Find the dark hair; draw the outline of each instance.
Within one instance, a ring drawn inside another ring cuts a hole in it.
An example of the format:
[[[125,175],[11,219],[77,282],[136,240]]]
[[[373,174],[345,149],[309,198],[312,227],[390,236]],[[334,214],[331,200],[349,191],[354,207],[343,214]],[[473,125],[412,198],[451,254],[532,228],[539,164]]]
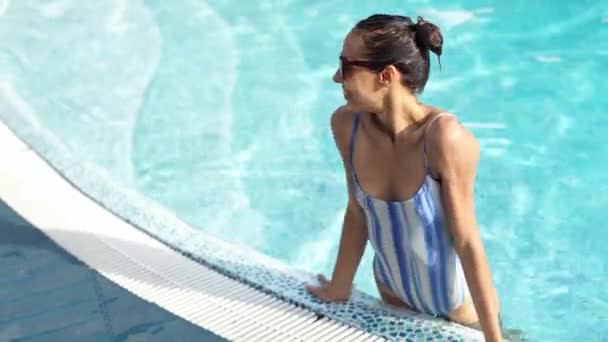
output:
[[[366,56],[369,60],[383,62],[394,65],[403,75],[403,85],[407,87],[416,93],[422,93],[428,79],[430,68],[429,51],[433,52],[438,56],[440,69],[441,65],[440,57],[442,52],[443,39],[440,29],[435,25],[419,17],[416,23],[406,16],[375,14],[357,23],[354,29],[360,31],[367,51]]]

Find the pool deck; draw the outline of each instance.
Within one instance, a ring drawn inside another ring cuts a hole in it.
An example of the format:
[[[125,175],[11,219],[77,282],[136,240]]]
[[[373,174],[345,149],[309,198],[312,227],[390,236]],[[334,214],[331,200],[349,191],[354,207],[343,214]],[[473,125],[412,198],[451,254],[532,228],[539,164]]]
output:
[[[4,203],[0,201],[0,341],[123,341],[127,340],[154,341],[178,340],[183,341],[223,341],[226,340],[161,308],[134,295],[78,260],[68,253]]]

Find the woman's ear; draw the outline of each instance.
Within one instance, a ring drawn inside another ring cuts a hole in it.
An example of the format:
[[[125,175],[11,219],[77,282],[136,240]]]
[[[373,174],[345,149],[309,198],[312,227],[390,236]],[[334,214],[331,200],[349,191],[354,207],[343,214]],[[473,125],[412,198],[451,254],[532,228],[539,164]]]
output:
[[[395,81],[399,79],[399,73],[397,69],[392,65],[390,65],[385,68],[379,74],[379,82],[384,86],[388,86]]]

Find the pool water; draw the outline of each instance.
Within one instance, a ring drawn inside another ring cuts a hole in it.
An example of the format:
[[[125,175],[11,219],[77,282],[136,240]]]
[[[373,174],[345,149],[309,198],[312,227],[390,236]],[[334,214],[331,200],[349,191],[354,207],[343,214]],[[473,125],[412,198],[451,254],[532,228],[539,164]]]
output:
[[[476,209],[480,228],[502,304],[502,314],[506,327],[521,329],[528,339],[542,341],[608,340],[608,258],[602,247],[608,242],[605,228],[608,175],[602,167],[608,162],[608,145],[603,141],[608,131],[608,86],[602,82],[608,73],[608,2],[502,1],[380,1],[210,0],[150,1],[0,0],[0,105],[10,102],[20,110],[15,115],[29,116],[55,134],[85,162],[93,163],[115,180],[152,198],[195,226],[239,244],[245,244],[311,272],[331,274],[339,240],[346,193],[344,176],[329,128],[330,115],[343,101],[340,88],[331,82],[344,35],[360,18],[382,12],[424,17],[443,29],[445,42],[441,73],[433,56],[433,71],[422,100],[456,113],[482,144],[476,188]],[[358,288],[375,296],[369,248],[355,279]]]

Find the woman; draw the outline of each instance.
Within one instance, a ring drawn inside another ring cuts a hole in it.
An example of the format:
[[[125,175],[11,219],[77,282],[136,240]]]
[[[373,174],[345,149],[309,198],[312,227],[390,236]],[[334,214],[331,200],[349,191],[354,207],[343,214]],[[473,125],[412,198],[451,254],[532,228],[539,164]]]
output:
[[[331,281],[319,274],[320,286],[307,286],[309,292],[325,301],[345,301],[350,297],[352,283],[368,239],[375,250],[373,266],[377,285],[382,298],[386,302],[480,328],[488,341],[498,341],[502,338],[499,320],[499,303],[478,229],[474,209],[474,184],[479,155],[479,146],[475,138],[448,112],[420,103],[416,96],[423,91],[430,71],[429,51],[441,56],[443,37],[437,27],[421,18],[414,24],[409,17],[389,15],[373,15],[357,24],[345,38],[339,68],[332,79],[342,85],[346,104],[335,111],[331,119],[331,128],[344,165],[348,188],[348,198],[338,256]]]

